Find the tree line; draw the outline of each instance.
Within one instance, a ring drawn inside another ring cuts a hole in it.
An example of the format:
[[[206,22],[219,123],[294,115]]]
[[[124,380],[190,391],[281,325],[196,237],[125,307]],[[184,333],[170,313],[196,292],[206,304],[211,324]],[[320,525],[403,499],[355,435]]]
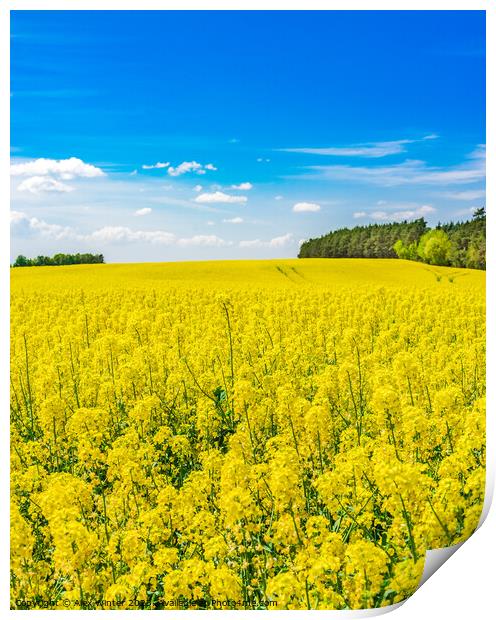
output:
[[[339,229],[317,238],[307,240],[301,245],[298,258],[398,258],[423,261],[430,264],[485,269],[486,263],[486,217],[485,208],[475,210],[472,220],[445,224],[439,223],[436,228],[430,229],[424,218],[387,224],[375,224]]]
[[[22,255],[18,256],[12,266],[13,267],[46,266],[72,265],[77,264],[93,264],[104,263],[104,258],[103,254],[80,253],[72,254],[57,253],[53,257],[43,256],[38,256],[35,258],[27,258]]]

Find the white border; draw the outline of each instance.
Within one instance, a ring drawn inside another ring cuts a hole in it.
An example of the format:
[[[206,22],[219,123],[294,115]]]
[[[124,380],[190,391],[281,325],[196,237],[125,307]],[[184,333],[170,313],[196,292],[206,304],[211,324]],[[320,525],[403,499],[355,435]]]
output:
[[[274,0],[270,1],[210,0],[2,0],[0,6],[0,199],[0,259],[2,284],[0,288],[0,344],[1,348],[0,399],[3,423],[0,427],[0,471],[2,486],[3,507],[9,506],[9,435],[8,431],[9,391],[9,225],[10,93],[9,79],[10,65],[10,10],[134,10],[167,9],[301,10],[486,10],[487,20],[487,196],[491,205],[488,215],[487,342],[493,345],[496,341],[495,322],[496,312],[494,279],[492,270],[496,249],[496,237],[491,210],[494,206],[495,189],[492,172],[495,168],[493,151],[495,98],[496,54],[496,5],[490,0],[384,0],[375,2],[364,0],[335,1],[309,0],[305,2]],[[494,417],[496,385],[488,381],[487,394],[487,441],[488,453],[485,513],[487,521],[454,555],[443,569],[427,580],[418,592],[401,606],[393,606],[396,619],[416,619],[420,616],[431,618],[441,615],[453,618],[487,618],[489,610],[493,611],[494,561],[496,550],[496,509],[489,510],[490,499],[493,495],[496,466],[496,421]],[[9,518],[8,509],[1,512],[1,534],[3,538],[0,577],[0,606],[9,614],[42,613],[46,619],[56,611],[9,611]],[[312,613],[344,618],[369,616],[387,612],[393,608],[378,610],[349,611],[315,611]],[[487,377],[495,377],[495,348],[490,346],[487,355]],[[239,618],[257,613],[253,611],[204,611],[210,615],[222,614],[223,619],[234,613]],[[120,611],[72,611],[73,614],[101,614],[106,618]],[[308,613],[279,611],[270,613],[289,614]],[[194,611],[168,612],[188,615]],[[143,612],[127,611],[129,615]]]

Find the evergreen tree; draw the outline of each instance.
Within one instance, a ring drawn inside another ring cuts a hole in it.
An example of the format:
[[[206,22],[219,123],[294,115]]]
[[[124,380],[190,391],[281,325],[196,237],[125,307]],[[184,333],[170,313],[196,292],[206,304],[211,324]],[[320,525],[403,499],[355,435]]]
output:
[[[413,221],[384,224],[374,224],[336,230],[315,239],[309,239],[301,245],[298,257],[303,258],[319,257],[324,258],[401,258],[409,260],[421,260],[434,264],[481,269],[485,269],[486,261],[486,215],[484,207],[475,211],[471,220],[463,222],[438,223],[435,229],[429,230],[423,217]]]

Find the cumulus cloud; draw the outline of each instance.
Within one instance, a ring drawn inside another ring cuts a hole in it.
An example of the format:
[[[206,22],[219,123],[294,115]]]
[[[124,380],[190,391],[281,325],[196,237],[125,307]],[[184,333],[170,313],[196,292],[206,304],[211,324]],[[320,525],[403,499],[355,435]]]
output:
[[[154,244],[173,245],[181,247],[194,246],[209,246],[221,247],[231,245],[231,242],[223,240],[215,235],[196,235],[191,237],[179,238],[174,234],[167,231],[161,230],[146,231],[140,230],[134,230],[127,227],[117,226],[115,227],[107,226],[93,232],[90,236],[91,240],[96,240],[104,242],[149,242]]]
[[[88,237],[93,240],[104,242],[120,242],[141,241],[154,243],[171,244],[175,242],[176,238],[174,234],[166,231],[160,230],[151,231],[135,230],[122,226],[106,226],[92,232]]]
[[[27,219],[27,217],[25,213],[14,210],[10,210],[10,223],[14,225]]]
[[[220,191],[216,191],[211,193],[204,193],[197,196],[194,201],[198,203],[247,203],[247,196],[240,196],[230,195]]]
[[[201,246],[218,247],[222,247],[232,245],[232,242],[224,240],[215,235],[196,235],[189,238],[181,238],[177,240],[177,246]]]
[[[19,230],[20,234],[28,234],[37,233],[43,237],[58,240],[74,240],[80,242],[96,242],[100,244],[129,243],[139,242],[181,247],[194,246],[222,247],[232,245],[231,241],[225,240],[215,235],[195,235],[191,237],[179,237],[173,233],[163,230],[137,230],[124,226],[105,226],[83,235],[70,227],[49,223],[35,217],[30,217],[26,213],[18,211],[11,211],[11,225]]]
[[[135,211],[134,214],[136,216],[144,216],[150,214],[152,211],[152,209],[147,207],[145,207]]]
[[[43,158],[39,158],[35,160],[11,164],[10,173],[13,176],[24,176],[28,177],[54,175],[63,180],[69,180],[78,177],[88,178],[105,176],[103,170],[91,164],[85,163],[80,159],[72,156],[71,158],[58,160]]]
[[[105,173],[100,168],[84,162],[80,158],[70,157],[72,158],[58,160],[43,158],[39,158],[34,160],[11,163],[10,170],[11,177],[26,177],[17,187],[18,191],[36,194],[51,192],[63,193],[73,191],[74,188],[62,182],[77,178],[89,178],[105,176]]]
[[[253,185],[249,182],[243,182],[239,184],[233,184],[226,189],[247,191],[252,189]]]
[[[147,165],[146,164],[142,165],[142,169],[148,170],[151,169],[159,169],[166,168],[170,166],[170,162],[156,162],[155,164]]]
[[[168,169],[168,175],[176,177],[190,172],[203,175],[208,171],[214,171],[218,169],[212,164],[210,163],[203,165],[195,161],[185,161],[180,164],[176,167],[170,166]]]
[[[353,213],[353,217],[356,219],[367,218],[376,221],[386,222],[389,221],[401,221],[415,219],[430,215],[436,211],[436,209],[430,205],[392,205],[386,210],[376,210],[367,212],[361,211]]]
[[[189,162],[182,162],[179,166],[175,167],[170,166],[167,173],[171,176],[179,176],[186,173],[191,172],[196,172],[199,174],[204,172],[202,165],[195,161]]]
[[[288,244],[293,239],[293,235],[292,233],[288,233],[285,235],[273,238],[269,241],[269,247],[282,247]]]
[[[35,194],[39,194],[43,192],[56,192],[61,193],[73,191],[74,188],[49,176],[33,176],[25,179],[17,186],[17,190],[22,192],[26,191]]]
[[[57,240],[68,239],[78,239],[82,237],[77,234],[75,230],[70,227],[57,224],[51,224],[45,221],[35,217],[29,217],[26,213],[15,211],[11,211],[11,225],[24,228],[28,233],[33,231],[39,233],[41,236]]]
[[[369,142],[336,147],[314,148],[305,147],[303,148],[288,148],[279,150],[290,152],[331,156],[352,157],[380,158],[385,156],[399,154],[406,151],[406,145],[427,140],[437,139],[437,134],[430,134],[419,140],[409,139],[405,139],[392,141],[374,142]]]
[[[30,228],[39,231],[43,235],[57,240],[64,239],[74,239],[79,237],[71,227],[48,223],[33,216],[29,221]]]
[[[257,247],[276,248],[280,248],[285,246],[293,240],[293,233],[287,233],[287,234],[277,237],[272,238],[271,240],[265,241],[259,239],[240,241],[238,246],[241,248],[253,248]]]
[[[193,189],[195,192],[199,192],[203,189],[202,185],[197,184],[197,185],[194,186]]]
[[[321,208],[319,204],[307,202],[300,202],[293,205],[292,211],[295,212],[299,213],[304,212],[317,212],[321,210]]]
[[[239,217],[236,217],[228,219],[223,219],[223,222],[227,223],[236,224],[240,224],[244,222],[243,218]]]

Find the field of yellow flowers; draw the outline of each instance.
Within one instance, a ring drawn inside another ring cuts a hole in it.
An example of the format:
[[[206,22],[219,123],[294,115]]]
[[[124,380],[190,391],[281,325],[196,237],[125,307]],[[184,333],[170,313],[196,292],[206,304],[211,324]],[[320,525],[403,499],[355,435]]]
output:
[[[399,260],[315,259],[23,268],[12,270],[11,305],[11,604],[12,608],[151,609],[337,609],[385,606],[406,598],[418,585],[427,549],[451,545],[468,538],[478,523],[484,496],[485,337],[484,272],[439,268]]]

